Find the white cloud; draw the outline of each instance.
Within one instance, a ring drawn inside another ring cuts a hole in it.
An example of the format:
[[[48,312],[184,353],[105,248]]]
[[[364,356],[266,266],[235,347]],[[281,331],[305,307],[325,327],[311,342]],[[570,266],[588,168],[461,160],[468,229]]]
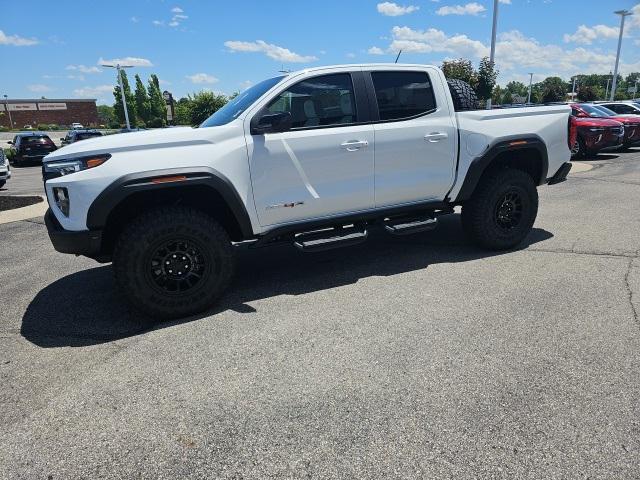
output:
[[[211,84],[215,83],[219,81],[219,79],[209,74],[203,73],[196,73],[198,74],[188,75],[185,77],[195,84]]]
[[[240,87],[242,92],[243,91],[247,89],[253,85],[253,82],[249,80],[248,80],[241,82]]]
[[[78,97],[85,98],[95,98],[108,93],[112,93],[114,89],[113,85],[98,85],[100,86],[88,87],[84,87],[73,90],[73,94]]]
[[[374,46],[367,50],[367,53],[373,55],[381,55],[385,54],[384,50],[381,49],[381,48]],[[354,57],[356,56],[352,54]]]
[[[129,57],[109,59],[103,59],[102,57],[97,61],[98,65],[107,64],[111,64],[113,65],[117,64],[124,65],[128,65],[136,67],[152,67],[153,65],[151,61],[147,59],[143,58],[135,57]]]
[[[83,75],[75,75],[71,74],[66,77],[68,79],[69,79],[81,81],[85,81],[85,76]]]
[[[174,13],[182,13],[185,11],[179,7],[175,7],[171,9],[171,12]]]
[[[133,16],[129,18],[132,23],[138,23],[139,21],[139,19],[137,17]]]
[[[465,35],[458,35],[448,36],[443,31],[432,28],[424,31],[418,30],[414,30],[408,27],[394,27],[392,30],[392,41],[389,47],[389,51],[396,52],[402,50],[407,53],[411,52],[420,53],[428,53],[435,52],[450,53],[456,56],[473,57],[480,58],[489,54],[489,50],[482,42],[471,39]]]
[[[38,44],[40,42],[34,38],[27,38],[21,37],[17,35],[7,35],[0,29],[0,45],[23,46],[30,46]]]
[[[304,56],[291,51],[288,49],[273,44],[269,44],[261,40],[253,42],[237,41],[227,41],[223,44],[232,51],[235,52],[261,52],[276,61],[294,63],[308,63],[319,59],[314,56]]]
[[[27,89],[32,92],[39,93],[43,93],[48,92],[53,90],[53,88],[47,85],[41,84],[33,84],[27,86]]]
[[[346,54],[346,57],[351,59],[356,57],[356,55],[354,53],[350,52]]]
[[[153,25],[158,26],[163,26],[165,25],[164,21],[158,20],[153,20],[152,23]]]
[[[499,0],[499,3],[510,5],[512,4],[511,0]]]
[[[441,16],[452,15],[470,15],[475,16],[487,10],[484,6],[476,2],[472,2],[464,5],[446,6],[439,8],[436,12],[436,14]]]
[[[72,70],[81,72],[86,74],[90,74],[101,73],[102,71],[101,69],[96,66],[74,65],[67,65],[65,70]]]
[[[419,7],[411,5],[407,6],[402,6],[392,2],[377,3],[377,11],[382,14],[388,16],[399,16],[412,13],[415,11],[419,10]]]
[[[585,25],[580,25],[574,34],[565,34],[563,38],[565,43],[573,42],[575,43],[589,45],[593,43],[593,41],[600,39],[616,39],[619,35],[619,28],[600,24],[592,27],[589,27]]]
[[[544,44],[533,38],[527,37],[518,31],[509,31],[499,35],[496,47],[496,59],[497,67],[500,71],[500,82],[522,75],[520,72],[530,71],[542,76],[559,76],[566,78],[579,72],[606,74],[611,70],[615,62],[615,51],[606,52],[580,47],[572,49],[567,49],[560,45]],[[463,35],[450,36],[438,29],[414,30],[408,27],[397,27],[392,28],[392,40],[386,49],[375,47],[375,53],[396,53],[401,49],[407,52],[429,55],[430,61],[438,65],[442,60],[461,57],[471,59],[476,62],[483,57],[489,55],[489,46],[479,41]],[[624,62],[624,55],[620,68],[622,75],[635,71],[640,71],[640,61]]]

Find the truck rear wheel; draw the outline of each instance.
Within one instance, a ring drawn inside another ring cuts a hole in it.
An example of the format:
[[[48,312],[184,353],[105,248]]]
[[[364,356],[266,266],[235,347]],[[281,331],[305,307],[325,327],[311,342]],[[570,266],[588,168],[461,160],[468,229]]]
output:
[[[462,207],[462,223],[464,229],[474,242],[487,249],[498,250],[513,248],[522,242],[530,232],[537,216],[538,204],[538,196],[536,187],[531,176],[522,171],[514,169],[502,169],[482,179],[472,197]]]
[[[224,228],[211,217],[199,211],[182,207],[165,207],[144,214],[131,222],[124,230],[117,241],[113,257],[113,264],[116,281],[123,293],[135,308],[156,319],[174,319],[198,313],[209,308],[218,300],[229,284],[234,270],[234,258],[231,242]]]

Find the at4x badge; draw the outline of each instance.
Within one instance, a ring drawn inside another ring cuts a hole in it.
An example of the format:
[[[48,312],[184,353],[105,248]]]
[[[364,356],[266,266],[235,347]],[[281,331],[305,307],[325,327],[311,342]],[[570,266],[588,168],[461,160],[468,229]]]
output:
[[[298,202],[293,202],[280,204],[276,204],[267,206],[266,209],[285,208],[293,208],[300,205],[302,205],[305,203],[302,201],[296,201]]]

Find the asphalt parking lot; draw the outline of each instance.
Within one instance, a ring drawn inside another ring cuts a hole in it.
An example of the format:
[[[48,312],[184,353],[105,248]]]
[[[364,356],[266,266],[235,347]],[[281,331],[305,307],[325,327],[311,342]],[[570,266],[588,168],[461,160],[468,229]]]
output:
[[[433,478],[629,479],[640,477],[640,147],[628,153],[599,155],[590,171],[572,174],[566,183],[540,189],[540,215],[523,249],[496,254],[479,250],[465,241],[457,214],[444,220],[435,232],[400,238],[378,235],[363,246],[310,255],[288,248],[242,252],[234,286],[213,313],[179,322],[156,324],[132,314],[114,289],[110,266],[54,252],[40,218],[1,225],[0,326],[0,478]],[[15,169],[15,180],[24,190],[42,188],[28,177],[35,169]]]

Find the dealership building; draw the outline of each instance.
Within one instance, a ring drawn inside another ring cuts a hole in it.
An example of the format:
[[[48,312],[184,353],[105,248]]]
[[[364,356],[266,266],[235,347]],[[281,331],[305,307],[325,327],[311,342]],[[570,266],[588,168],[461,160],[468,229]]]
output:
[[[11,121],[14,128],[22,129],[26,125],[30,125],[35,129],[40,124],[54,124],[62,126],[68,126],[75,122],[80,123],[87,127],[94,127],[99,125],[98,114],[95,99],[0,99],[0,126],[11,128]]]

